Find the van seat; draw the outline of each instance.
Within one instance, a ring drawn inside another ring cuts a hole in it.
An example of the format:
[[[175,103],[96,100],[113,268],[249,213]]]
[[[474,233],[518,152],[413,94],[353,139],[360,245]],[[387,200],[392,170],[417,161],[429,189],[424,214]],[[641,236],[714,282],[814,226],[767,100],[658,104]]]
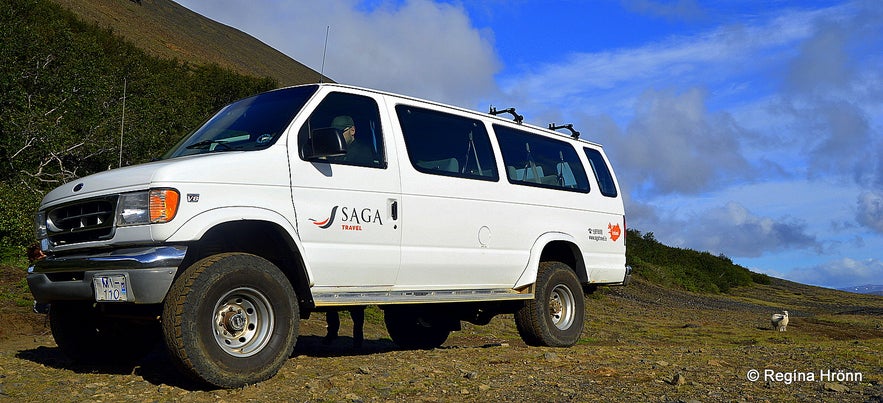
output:
[[[536,166],[535,169],[529,167],[520,169],[511,166],[507,166],[508,173],[510,178],[514,180],[527,182],[540,183],[544,175],[542,166]],[[540,177],[535,177],[535,173],[539,176]]]
[[[459,173],[459,161],[455,158],[449,158],[447,159],[436,160],[426,161],[418,161],[417,164],[420,167],[426,169],[444,171],[444,172]]]
[[[577,184],[575,176],[568,162],[559,162],[557,165],[557,169],[563,181],[563,186],[571,188],[575,188]]]
[[[546,175],[541,178],[540,183],[546,185],[555,185],[555,186],[559,185],[558,175]]]

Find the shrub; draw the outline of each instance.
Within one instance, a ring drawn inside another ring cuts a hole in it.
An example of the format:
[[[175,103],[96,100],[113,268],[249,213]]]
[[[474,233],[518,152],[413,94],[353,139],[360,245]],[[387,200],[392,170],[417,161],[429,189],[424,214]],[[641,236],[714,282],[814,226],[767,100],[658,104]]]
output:
[[[769,277],[762,274],[754,273],[743,267],[735,264],[726,255],[715,256],[707,252],[699,252],[694,250],[670,247],[660,243],[651,231],[642,235],[640,231],[629,229],[627,236],[627,262],[635,269],[635,273],[657,284],[698,292],[714,293],[727,292],[734,287],[748,285],[753,282],[765,284],[769,284]]]

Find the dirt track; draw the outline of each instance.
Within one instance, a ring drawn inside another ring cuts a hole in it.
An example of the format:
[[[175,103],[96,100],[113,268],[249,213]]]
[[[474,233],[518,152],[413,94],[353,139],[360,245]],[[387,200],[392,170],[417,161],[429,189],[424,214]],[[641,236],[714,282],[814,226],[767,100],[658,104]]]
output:
[[[835,303],[843,295],[813,295],[784,283],[761,289],[738,291],[728,298],[675,293],[639,281],[629,287],[604,289],[587,299],[588,325],[580,345],[563,349],[526,347],[520,340],[510,315],[496,318],[486,327],[465,324],[463,331],[454,333],[443,348],[427,351],[400,351],[388,340],[377,310],[369,310],[364,349],[352,350],[348,318],[343,316],[342,337],[329,347],[319,342],[325,328],[321,313],[302,323],[302,333],[294,354],[277,376],[264,383],[234,390],[207,390],[178,376],[161,347],[133,367],[86,367],[73,365],[56,347],[41,315],[28,313],[26,308],[3,306],[0,315],[4,327],[0,336],[0,397],[15,401],[391,401],[821,401],[883,401],[883,316],[883,299],[859,296]],[[793,317],[787,333],[769,331],[768,317],[783,303],[802,315]],[[747,378],[750,370],[758,370],[762,379],[752,382]],[[867,314],[852,314],[858,306]]]

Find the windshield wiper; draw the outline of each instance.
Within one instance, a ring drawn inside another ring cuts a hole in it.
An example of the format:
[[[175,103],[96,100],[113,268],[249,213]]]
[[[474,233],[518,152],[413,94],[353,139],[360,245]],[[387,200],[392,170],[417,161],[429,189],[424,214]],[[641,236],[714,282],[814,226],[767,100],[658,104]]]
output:
[[[226,144],[226,141],[222,140],[205,140],[190,145],[185,147],[186,149],[209,148],[214,145],[221,146],[227,150],[233,150],[233,147]]]

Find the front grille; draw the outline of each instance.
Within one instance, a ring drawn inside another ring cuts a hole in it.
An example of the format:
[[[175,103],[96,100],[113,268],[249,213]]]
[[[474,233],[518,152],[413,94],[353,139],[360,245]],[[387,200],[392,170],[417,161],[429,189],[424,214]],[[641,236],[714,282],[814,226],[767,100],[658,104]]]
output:
[[[84,200],[60,206],[48,211],[47,216],[47,227],[50,242],[56,245],[60,245],[108,239],[113,236],[116,205],[118,197],[114,195],[105,197]]]

